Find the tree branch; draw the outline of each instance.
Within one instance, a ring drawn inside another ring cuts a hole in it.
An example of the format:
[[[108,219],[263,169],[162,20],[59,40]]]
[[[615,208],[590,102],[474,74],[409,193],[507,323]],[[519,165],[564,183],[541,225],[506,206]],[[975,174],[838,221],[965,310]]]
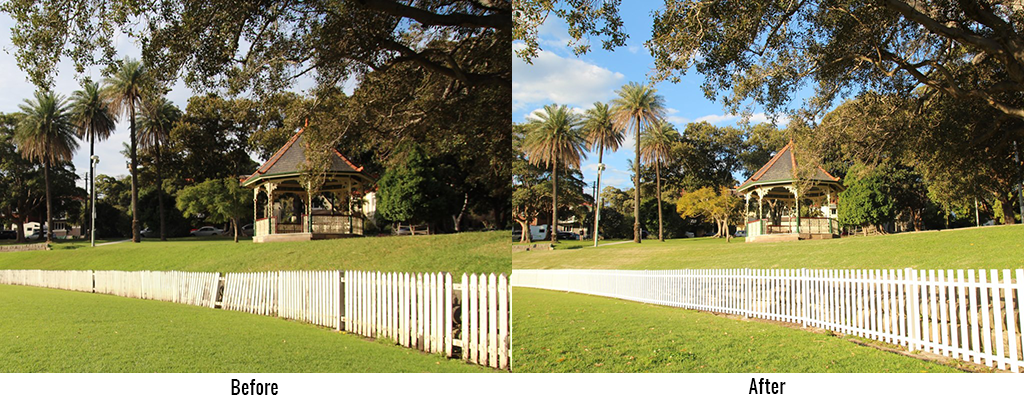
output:
[[[389,0],[356,0],[356,2],[365,8],[386,13],[395,16],[412,19],[429,26],[455,26],[469,28],[483,28],[494,29],[504,32],[512,32],[512,20],[510,11],[484,15],[478,15],[462,13],[442,14],[435,13]]]

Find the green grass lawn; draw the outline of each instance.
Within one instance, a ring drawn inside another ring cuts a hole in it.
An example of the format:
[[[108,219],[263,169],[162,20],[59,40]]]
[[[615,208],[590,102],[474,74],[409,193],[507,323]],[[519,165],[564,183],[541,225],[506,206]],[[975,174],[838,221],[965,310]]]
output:
[[[592,296],[516,287],[513,291],[512,330],[512,371],[517,372],[956,372],[957,369],[863,346],[828,335],[808,332],[763,322],[736,320],[707,313]]]
[[[569,268],[604,269],[679,269],[732,268],[887,269],[915,268],[924,269],[1014,269],[1024,267],[1020,251],[1024,250],[1024,225],[1014,225],[863,237],[776,243],[745,243],[743,238],[736,238],[729,244],[723,239],[704,238],[674,239],[663,242],[645,239],[642,244],[627,243],[593,248],[592,241],[564,241],[552,251],[515,252],[512,256],[512,269],[546,269]]]
[[[315,241],[255,244],[248,240],[237,243],[226,237],[190,238],[171,239],[165,242],[148,238],[138,245],[130,242],[91,248],[88,241],[58,241],[50,251],[35,251],[0,253],[0,269],[175,270],[232,272],[290,270],[360,270],[418,272],[447,271],[458,277],[464,272],[477,273],[509,273],[511,259],[510,240],[505,232],[494,231],[445,235],[353,238]]]
[[[342,334],[316,326],[269,317],[172,303],[30,287],[0,285],[0,358],[0,372],[488,372],[488,369],[382,342],[371,341],[352,334]]]

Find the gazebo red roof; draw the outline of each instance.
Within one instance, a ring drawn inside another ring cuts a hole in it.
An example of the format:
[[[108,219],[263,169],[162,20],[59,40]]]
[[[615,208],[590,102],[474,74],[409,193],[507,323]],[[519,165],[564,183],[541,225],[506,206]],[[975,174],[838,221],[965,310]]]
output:
[[[741,191],[754,184],[763,183],[791,181],[796,180],[796,174],[797,164],[794,153],[794,143],[791,141],[780,150],[763,166],[753,175],[736,188]],[[839,183],[840,179],[826,172],[822,167],[818,166],[812,177],[807,179],[818,181]]]
[[[242,184],[246,185],[261,177],[295,174],[302,171],[301,165],[305,160],[305,153],[306,145],[302,136],[305,126],[297,132],[276,152],[252,174],[242,180]],[[349,173],[360,173],[364,175],[363,168],[354,164],[337,150],[332,148],[333,154],[328,172]]]

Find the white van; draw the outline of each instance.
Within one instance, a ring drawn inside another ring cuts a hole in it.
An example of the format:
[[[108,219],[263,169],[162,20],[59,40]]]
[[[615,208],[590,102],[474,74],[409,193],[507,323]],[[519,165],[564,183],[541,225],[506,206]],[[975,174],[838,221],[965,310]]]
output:
[[[530,225],[530,232],[531,240],[535,241],[544,240],[548,239],[548,225]]]

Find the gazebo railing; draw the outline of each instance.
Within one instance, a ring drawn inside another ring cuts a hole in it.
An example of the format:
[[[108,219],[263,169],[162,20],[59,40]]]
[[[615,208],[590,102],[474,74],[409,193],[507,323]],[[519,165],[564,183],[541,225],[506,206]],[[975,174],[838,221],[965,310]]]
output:
[[[790,217],[782,217],[778,224],[774,224],[769,220],[765,219],[748,221],[747,226],[747,237],[769,234],[794,234],[798,232],[802,234],[841,234],[841,229],[837,222],[833,218],[813,217],[801,217],[799,223],[799,229],[797,226],[796,218]]]
[[[314,215],[312,223],[312,233],[339,234],[344,234],[363,235],[363,218],[358,216],[348,215]]]

